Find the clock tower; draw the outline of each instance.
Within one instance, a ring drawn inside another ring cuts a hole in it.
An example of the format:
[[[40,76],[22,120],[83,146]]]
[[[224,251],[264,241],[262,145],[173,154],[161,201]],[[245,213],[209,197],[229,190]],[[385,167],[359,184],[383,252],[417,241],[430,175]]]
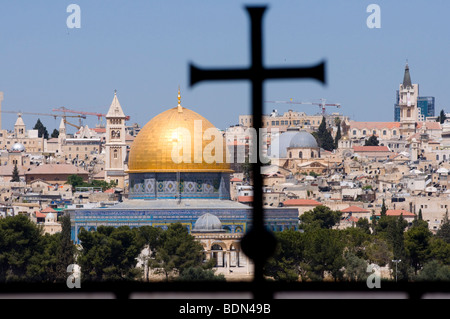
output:
[[[412,84],[411,79],[408,63],[406,63],[404,77],[403,82],[400,86],[399,93],[400,119],[401,125],[400,129],[402,137],[408,137],[416,132],[416,124],[419,119],[419,114],[417,104],[417,100],[419,93],[419,88],[418,84]]]

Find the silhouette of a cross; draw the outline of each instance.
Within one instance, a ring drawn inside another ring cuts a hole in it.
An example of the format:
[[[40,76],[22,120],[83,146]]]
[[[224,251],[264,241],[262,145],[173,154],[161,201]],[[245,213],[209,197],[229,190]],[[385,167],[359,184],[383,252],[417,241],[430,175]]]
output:
[[[262,43],[262,17],[267,7],[245,7],[251,18],[251,67],[242,69],[201,69],[190,64],[190,85],[192,86],[202,81],[219,80],[250,80],[252,84],[252,108],[254,128],[259,133],[261,126],[263,103],[263,81],[270,79],[298,79],[307,78],[319,80],[320,82],[325,83],[325,61],[311,67],[269,68],[264,68],[263,64]],[[266,261],[273,253],[276,245],[276,241],[271,232],[267,231],[264,225],[264,214],[262,202],[262,187],[263,183],[260,171],[261,167],[261,163],[259,159],[252,165],[254,190],[253,207],[253,224],[251,229],[246,234],[242,240],[241,245],[244,253],[254,261],[255,267],[254,282],[257,284],[254,290],[255,294],[255,298],[262,297],[269,297],[259,284],[263,282],[263,268]],[[260,146],[257,139],[256,144]],[[259,138],[259,134],[256,134],[257,138]]]

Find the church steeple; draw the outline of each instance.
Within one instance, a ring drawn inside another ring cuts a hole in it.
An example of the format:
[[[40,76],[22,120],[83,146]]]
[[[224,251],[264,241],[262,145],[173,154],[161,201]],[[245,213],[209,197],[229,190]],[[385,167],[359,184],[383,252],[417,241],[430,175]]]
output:
[[[408,87],[412,87],[411,77],[410,74],[408,62],[406,62],[404,77],[403,82],[403,86],[404,88]]]
[[[114,95],[114,97],[112,103],[106,116],[106,118],[125,118],[125,115],[118,100],[117,95],[117,90],[115,90]]]

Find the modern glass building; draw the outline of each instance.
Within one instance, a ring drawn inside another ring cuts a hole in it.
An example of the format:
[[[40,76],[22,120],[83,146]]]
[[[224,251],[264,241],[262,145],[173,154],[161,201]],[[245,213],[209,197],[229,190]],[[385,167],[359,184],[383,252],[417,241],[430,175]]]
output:
[[[425,119],[428,117],[435,116],[435,97],[428,96],[426,97],[418,97],[417,103],[422,115],[424,115]]]
[[[400,113],[399,96],[399,90],[396,90],[396,101],[394,105],[394,121],[396,122],[400,122]]]

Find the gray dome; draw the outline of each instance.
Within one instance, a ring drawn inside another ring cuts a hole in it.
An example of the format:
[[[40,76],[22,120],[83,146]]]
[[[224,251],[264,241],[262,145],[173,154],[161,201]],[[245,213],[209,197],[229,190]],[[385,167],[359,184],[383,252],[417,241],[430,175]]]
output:
[[[318,145],[316,140],[313,135],[303,130],[303,131],[298,132],[291,140],[289,146],[291,148],[318,148]]]
[[[211,232],[224,231],[222,227],[222,224],[217,216],[214,215],[209,213],[206,213],[196,220],[193,231],[206,232]]]
[[[18,152],[24,152],[25,150],[25,146],[21,143],[16,143],[12,146],[11,151]]]
[[[267,153],[270,158],[287,158],[287,149],[289,146],[293,137],[300,132],[297,130],[288,130],[288,131],[281,134],[277,137],[273,139],[271,144],[268,149],[268,153]]]

